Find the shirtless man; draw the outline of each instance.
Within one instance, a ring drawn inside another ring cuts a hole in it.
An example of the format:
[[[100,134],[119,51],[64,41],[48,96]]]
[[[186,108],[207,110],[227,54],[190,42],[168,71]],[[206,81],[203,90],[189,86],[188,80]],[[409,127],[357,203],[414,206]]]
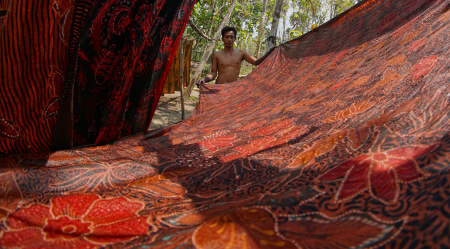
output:
[[[213,53],[212,56],[212,64],[210,73],[206,77],[201,79],[196,82],[197,85],[202,85],[215,79],[218,73],[219,75],[216,81],[217,84],[222,84],[236,81],[238,79],[240,71],[242,61],[244,60],[253,65],[258,65],[272,52],[274,48],[273,48],[261,58],[257,59],[246,52],[241,50],[234,49],[234,43],[236,39],[237,30],[233,27],[225,26],[221,31],[222,36],[222,40],[224,43],[224,49]]]

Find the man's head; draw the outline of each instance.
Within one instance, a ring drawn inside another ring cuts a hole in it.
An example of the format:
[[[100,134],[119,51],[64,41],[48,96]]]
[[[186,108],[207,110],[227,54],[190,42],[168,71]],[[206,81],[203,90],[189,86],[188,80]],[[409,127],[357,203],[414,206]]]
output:
[[[230,31],[233,31],[234,33],[235,38],[237,36],[237,32],[236,28],[229,26],[225,26],[221,31],[222,38],[226,35],[224,34]]]
[[[233,45],[236,39],[237,31],[234,27],[226,26],[221,30],[222,37],[222,41],[224,42],[225,47],[233,47]]]

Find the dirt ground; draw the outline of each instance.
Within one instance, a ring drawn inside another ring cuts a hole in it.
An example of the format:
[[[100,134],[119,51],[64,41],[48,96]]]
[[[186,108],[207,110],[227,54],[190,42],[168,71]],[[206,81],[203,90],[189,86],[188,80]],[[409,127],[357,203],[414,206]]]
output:
[[[151,130],[163,127],[182,121],[181,116],[182,116],[181,109],[181,104],[180,93],[181,92],[177,91],[173,94],[164,94],[164,96],[161,96],[151,124],[148,130]],[[185,113],[185,118],[187,118],[195,108],[198,101],[199,92],[194,89],[191,94],[191,98],[184,101]]]

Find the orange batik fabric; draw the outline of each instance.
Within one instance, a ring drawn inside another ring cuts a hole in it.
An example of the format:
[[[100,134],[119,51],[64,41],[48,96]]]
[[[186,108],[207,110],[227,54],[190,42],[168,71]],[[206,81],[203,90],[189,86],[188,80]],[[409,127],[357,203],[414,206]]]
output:
[[[155,248],[444,248],[450,247],[450,159],[450,91],[449,87],[450,27],[449,0],[389,0],[371,1],[362,2],[325,24],[298,38],[281,45],[247,77],[231,84],[202,86],[199,105],[192,115],[182,122],[164,128],[127,137],[104,146],[80,148],[47,154],[23,154],[2,157],[1,164],[9,166],[0,170],[1,189],[0,216],[1,225],[0,246],[6,248],[18,247]]]

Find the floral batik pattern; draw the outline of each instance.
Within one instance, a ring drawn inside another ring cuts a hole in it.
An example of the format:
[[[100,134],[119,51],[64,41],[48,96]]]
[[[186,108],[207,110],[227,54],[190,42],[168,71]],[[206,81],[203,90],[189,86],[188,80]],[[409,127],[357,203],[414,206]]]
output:
[[[321,248],[448,248],[450,244],[450,87],[449,61],[450,55],[450,0],[366,0],[312,31],[277,47],[267,59],[245,78],[229,84],[201,86],[199,105],[185,121],[164,128],[135,134],[101,146],[83,147],[49,153],[0,154],[0,248]],[[111,134],[132,134],[141,123],[155,94],[132,85],[126,93],[139,98],[131,100],[120,94],[130,79],[123,72],[133,72],[137,77],[163,65],[158,56],[146,64],[124,47],[134,48],[133,38],[143,34],[142,27],[133,26],[144,12],[146,18],[165,1],[157,1],[152,10],[148,1],[107,1],[92,10],[105,18],[92,20],[93,26],[106,31],[92,33],[107,43],[89,44],[102,54],[79,53],[81,64],[77,73],[74,117],[84,130],[75,130],[79,143],[112,138]],[[0,125],[7,136],[26,136],[13,120],[4,118]],[[99,98],[83,93],[85,78],[98,83]],[[110,40],[122,32],[129,32],[129,41],[115,44]],[[160,37],[162,54],[177,41]],[[91,123],[81,114],[88,109],[96,121]],[[114,92],[105,101],[101,86]],[[98,68],[95,76],[88,65]],[[54,80],[60,80],[56,66]],[[117,108],[112,114],[108,108]]]

